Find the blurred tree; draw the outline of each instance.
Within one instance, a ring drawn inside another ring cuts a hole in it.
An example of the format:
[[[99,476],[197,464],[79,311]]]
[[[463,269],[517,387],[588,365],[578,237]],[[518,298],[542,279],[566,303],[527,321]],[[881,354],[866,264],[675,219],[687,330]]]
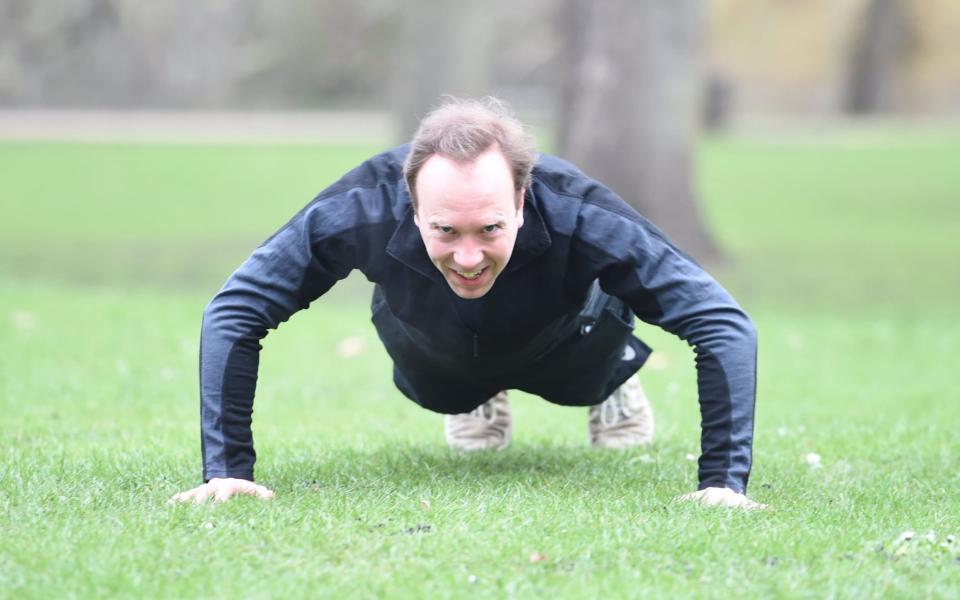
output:
[[[911,33],[910,19],[903,0],[870,0],[866,5],[860,31],[854,43],[847,72],[844,104],[845,111],[855,114],[865,114],[889,111],[899,107],[905,83],[905,60],[909,48]]]
[[[497,15],[497,3],[473,2],[452,2],[444,0],[410,0],[403,5],[403,32],[400,51],[401,61],[394,82],[394,104],[398,117],[400,139],[407,140],[414,132],[420,119],[435,105],[442,93],[472,97],[489,94],[491,79],[490,69],[492,54],[493,20]]]
[[[565,71],[559,101],[558,152],[618,193],[699,261],[716,262],[721,253],[704,224],[695,189],[693,156],[698,114],[700,83],[700,52],[704,34],[704,0],[608,0],[600,3],[589,0],[566,0],[562,21],[565,38]]]

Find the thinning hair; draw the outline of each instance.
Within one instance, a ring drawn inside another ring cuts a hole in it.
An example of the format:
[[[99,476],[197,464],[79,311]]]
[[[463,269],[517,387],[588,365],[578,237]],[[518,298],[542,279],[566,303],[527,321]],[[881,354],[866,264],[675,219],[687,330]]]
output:
[[[431,111],[421,122],[411,142],[411,147],[404,164],[404,176],[415,210],[417,205],[416,180],[422,166],[432,155],[440,155],[462,164],[472,161],[495,145],[500,148],[511,170],[515,190],[519,199],[519,192],[530,184],[531,173],[536,157],[533,141],[520,121],[514,116],[505,102],[490,96],[478,100],[458,98],[447,96],[439,107]]]

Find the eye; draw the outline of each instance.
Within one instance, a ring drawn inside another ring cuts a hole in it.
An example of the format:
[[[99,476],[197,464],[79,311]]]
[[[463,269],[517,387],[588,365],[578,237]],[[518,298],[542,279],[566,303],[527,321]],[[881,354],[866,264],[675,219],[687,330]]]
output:
[[[436,229],[442,233],[445,234],[452,234],[454,229],[450,226],[437,226]]]
[[[492,225],[487,225],[483,228],[483,232],[486,233],[493,233],[500,229],[500,225],[498,224],[490,224]]]

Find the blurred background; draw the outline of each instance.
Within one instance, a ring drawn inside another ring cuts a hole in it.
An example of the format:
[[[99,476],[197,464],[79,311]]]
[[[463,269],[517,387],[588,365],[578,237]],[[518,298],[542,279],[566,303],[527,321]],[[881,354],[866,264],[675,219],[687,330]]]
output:
[[[957,298],[960,290],[960,5],[952,0],[531,0],[524,2],[450,0],[226,0],[143,2],[131,0],[0,0],[0,345],[18,349],[0,362],[8,425],[18,432],[26,413],[62,414],[65,399],[86,415],[118,415],[113,398],[126,398],[133,413],[155,415],[150,434],[171,425],[192,453],[195,426],[197,334],[202,307],[250,252],[327,185],[374,153],[403,141],[442,93],[505,98],[531,127],[542,150],[560,154],[618,192],[712,271],[761,325],[761,392],[768,417],[781,424],[798,415],[793,397],[821,398],[804,409],[832,414],[839,393],[854,414],[883,387],[903,392],[902,373],[910,372],[917,400],[948,396],[941,356],[957,350]],[[285,328],[270,336],[258,411],[270,411],[272,397],[283,398],[285,414],[261,422],[285,432],[317,425],[299,418],[322,397],[312,384],[322,378],[330,395],[375,403],[398,419],[421,419],[391,388],[388,362],[367,320],[367,283],[358,275],[321,300],[325,309],[294,317],[313,326]],[[653,397],[695,396],[689,349],[653,328],[640,329],[658,351],[645,376]],[[674,403],[662,423],[684,428],[683,440],[695,439],[696,403]],[[343,422],[367,431],[377,425],[350,413]],[[928,381],[916,374],[932,369],[943,377]],[[434,422],[424,420],[424,430],[440,436]]]
[[[590,2],[586,0],[472,1],[223,0],[144,3],[131,0],[65,0],[58,2],[2,0],[0,4],[0,137],[11,139],[142,142],[343,143],[385,147],[404,140],[442,93],[470,96],[493,94],[509,101],[537,134],[541,148],[561,154],[613,188],[666,231],[689,252],[708,264],[729,264],[734,249],[720,242],[705,201],[699,152],[705,142],[738,135],[818,135],[842,130],[886,134],[956,130],[960,117],[960,5],[949,0],[711,0]]]
[[[391,382],[391,365],[369,321],[369,283],[357,273],[264,339],[255,415],[258,479],[292,500],[262,514],[240,504],[221,544],[196,541],[205,514],[168,519],[156,506],[200,480],[197,367],[201,312],[235,267],[325,187],[370,156],[403,141],[442,93],[505,98],[533,130],[541,150],[561,155],[610,186],[706,266],[755,319],[760,339],[753,497],[780,509],[766,535],[755,519],[683,524],[674,540],[676,513],[659,505],[695,486],[700,419],[693,351],[659,328],[638,323],[637,334],[656,350],[640,374],[657,415],[657,443],[622,460],[588,452],[585,413],[511,394],[516,427],[510,451],[470,463],[479,484],[436,510],[480,504],[483,529],[503,518],[495,488],[516,489],[552,516],[560,490],[592,488],[576,515],[528,526],[548,535],[573,522],[609,544],[556,553],[551,579],[577,566],[631,584],[646,564],[683,589],[790,590],[850,579],[837,595],[935,595],[956,579],[954,554],[881,555],[882,544],[905,531],[955,533],[960,467],[956,430],[960,410],[955,361],[960,348],[960,8],[958,0],[163,0],[0,0],[0,515],[0,588],[35,596],[174,595],[145,592],[140,582],[159,576],[268,596],[322,572],[347,586],[375,578],[394,594],[394,569],[420,582],[437,552],[422,536],[379,537],[373,558],[362,543],[369,503],[416,502],[418,486],[443,489],[462,481],[463,464],[446,450],[440,417],[404,400]],[[482,549],[471,537],[437,569],[441,596],[477,565],[495,565],[500,545]],[[625,555],[623,525],[653,542]],[[629,502],[618,477],[637,477],[638,503]],[[347,508],[346,524],[324,511],[328,501]],[[618,522],[592,510],[600,501],[623,515]],[[546,587],[514,588],[512,578],[503,596]],[[292,532],[278,538],[259,524]],[[296,507],[320,507],[304,519]]]
[[[684,0],[677,2],[504,1],[371,0],[360,4],[343,0],[212,0],[201,3],[179,0],[146,5],[132,0],[64,0],[57,2],[4,1],[0,6],[0,104],[10,107],[233,109],[391,109],[407,120],[440,92],[503,95],[522,109],[555,115],[565,101],[556,91],[584,53],[596,62],[633,60],[655,60],[670,68],[671,52],[690,56],[682,77],[696,77],[709,106],[706,117],[713,128],[761,115],[834,117],[855,114],[956,115],[960,107],[960,7],[948,0]],[[639,56],[652,36],[664,43],[657,58]],[[596,47],[620,41],[633,49],[623,55]],[[585,84],[591,74],[580,72]]]

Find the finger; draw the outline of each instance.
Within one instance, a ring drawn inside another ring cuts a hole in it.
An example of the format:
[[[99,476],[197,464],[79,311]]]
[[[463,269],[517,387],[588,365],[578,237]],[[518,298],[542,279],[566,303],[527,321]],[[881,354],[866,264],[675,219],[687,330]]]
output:
[[[236,488],[236,492],[248,495],[255,495],[258,485],[250,481],[245,480],[241,482],[237,482]]]
[[[737,506],[740,502],[739,494],[725,489],[711,489],[707,496],[709,504],[723,506]]]
[[[769,506],[752,501],[744,495],[725,488],[706,488],[699,491],[682,495],[676,499],[683,501],[697,501],[704,505],[711,506],[716,506],[739,507],[749,510],[764,510]]]
[[[257,485],[255,492],[258,497],[264,499],[272,499],[275,495],[273,491],[261,485]]]
[[[724,495],[718,502],[718,504],[723,506],[730,507],[743,507],[748,505],[749,501],[745,497],[738,495]]]
[[[702,490],[684,495],[680,499],[698,502],[706,506],[729,505],[731,495],[732,496],[738,495],[731,490],[724,488],[709,487]]]
[[[256,484],[252,482],[244,482],[240,487],[238,491],[246,495],[249,495],[264,499],[268,499],[273,497],[274,493],[264,486]]]
[[[230,486],[218,486],[214,493],[214,502],[218,503],[227,501],[237,490],[236,490]]]
[[[736,494],[729,497],[730,502],[729,506],[734,506],[743,508],[749,510],[755,510],[760,509],[764,506],[747,498],[744,494]]]
[[[710,505],[714,505],[723,504],[727,498],[727,494],[725,494],[723,489],[710,487],[701,491],[700,500],[703,504]]]
[[[197,491],[197,488],[193,488],[193,489],[178,493],[171,498],[169,502],[188,502],[192,500]]]
[[[209,483],[198,487],[194,491],[192,498],[193,504],[200,504],[206,501],[215,491],[213,486]]]
[[[687,495],[690,496],[690,500],[694,500],[702,504],[712,505],[717,503],[717,495],[716,488],[705,488],[701,490]]]
[[[752,501],[744,495],[737,493],[732,493],[723,498],[722,505],[724,506],[742,508],[746,510],[761,510],[765,508],[765,505]]]
[[[722,506],[731,507],[738,507],[743,506],[750,501],[743,495],[731,490],[724,490],[717,494],[717,504]]]
[[[273,491],[261,485],[248,481],[233,481],[226,485],[218,486],[213,497],[215,502],[222,502],[227,500],[234,495],[240,494],[254,496],[263,499],[272,499],[275,495]]]

